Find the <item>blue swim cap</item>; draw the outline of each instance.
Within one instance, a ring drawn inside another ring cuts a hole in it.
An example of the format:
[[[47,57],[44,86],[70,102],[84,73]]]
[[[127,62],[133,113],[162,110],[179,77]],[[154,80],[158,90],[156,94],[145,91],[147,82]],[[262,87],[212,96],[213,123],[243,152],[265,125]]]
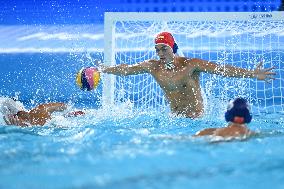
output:
[[[243,123],[250,123],[252,119],[252,114],[251,116],[250,109],[249,104],[248,104],[246,99],[242,98],[236,98],[235,100],[230,102],[228,106],[227,111],[225,114],[225,118],[227,122],[234,122],[235,117],[239,117],[243,118]]]

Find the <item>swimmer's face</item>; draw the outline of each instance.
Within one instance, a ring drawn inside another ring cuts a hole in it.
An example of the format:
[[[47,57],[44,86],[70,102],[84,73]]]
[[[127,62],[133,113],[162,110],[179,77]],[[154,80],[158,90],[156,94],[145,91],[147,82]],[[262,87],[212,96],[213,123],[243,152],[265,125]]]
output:
[[[171,47],[167,45],[163,44],[156,44],[155,47],[156,52],[159,57],[161,60],[165,60],[172,59],[173,57],[173,51]]]

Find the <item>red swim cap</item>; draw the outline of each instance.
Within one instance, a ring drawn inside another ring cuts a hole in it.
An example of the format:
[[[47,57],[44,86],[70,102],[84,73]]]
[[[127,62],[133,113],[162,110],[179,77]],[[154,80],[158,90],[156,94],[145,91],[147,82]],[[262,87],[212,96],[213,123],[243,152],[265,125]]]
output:
[[[164,44],[168,45],[173,49],[175,41],[171,33],[167,32],[162,32],[158,34],[155,39],[155,44]]]

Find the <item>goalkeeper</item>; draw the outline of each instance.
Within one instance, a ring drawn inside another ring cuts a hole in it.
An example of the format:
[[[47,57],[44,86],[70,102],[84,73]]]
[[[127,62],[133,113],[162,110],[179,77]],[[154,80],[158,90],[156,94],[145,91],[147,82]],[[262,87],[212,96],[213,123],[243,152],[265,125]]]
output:
[[[178,47],[171,33],[167,32],[162,32],[157,35],[155,39],[155,49],[159,60],[152,59],[132,65],[122,64],[111,67],[102,66],[101,70],[104,73],[113,74],[121,76],[133,75],[145,73],[148,73],[152,75],[165,93],[166,97],[169,102],[172,113],[183,116],[193,118],[199,117],[203,115],[204,111],[203,99],[202,99],[200,83],[200,74],[203,72],[220,75],[226,77],[250,78],[254,78],[268,82],[274,79],[275,72],[272,71],[274,67],[264,69],[261,61],[254,70],[249,70],[231,66],[229,65],[219,65],[215,63],[196,58],[188,58],[177,55]]]

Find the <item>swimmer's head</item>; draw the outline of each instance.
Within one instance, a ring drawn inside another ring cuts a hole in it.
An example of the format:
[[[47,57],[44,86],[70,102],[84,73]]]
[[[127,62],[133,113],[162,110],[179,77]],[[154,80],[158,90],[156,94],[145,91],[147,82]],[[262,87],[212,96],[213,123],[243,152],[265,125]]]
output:
[[[24,111],[18,111],[16,115],[19,117],[17,118],[24,119],[29,119],[29,113]]]
[[[236,99],[230,102],[228,106],[227,111],[225,114],[225,118],[227,122],[232,122],[242,124],[251,122],[252,116],[250,111],[250,107],[247,101],[243,98],[236,98]]]
[[[156,44],[161,44],[168,45],[173,51],[173,53],[177,53],[178,47],[176,43],[175,42],[174,38],[171,33],[167,32],[162,32],[158,34],[155,39],[155,44],[158,45]]]
[[[24,110],[24,106],[21,102],[11,98],[2,98],[0,105],[0,112],[4,115],[12,114],[16,114],[18,111],[22,111]]]
[[[6,97],[0,97],[0,124],[3,125],[7,124],[11,124],[9,120],[10,118],[10,116],[12,116],[16,114],[20,111],[25,111],[24,106],[21,102],[16,100],[17,99]]]

